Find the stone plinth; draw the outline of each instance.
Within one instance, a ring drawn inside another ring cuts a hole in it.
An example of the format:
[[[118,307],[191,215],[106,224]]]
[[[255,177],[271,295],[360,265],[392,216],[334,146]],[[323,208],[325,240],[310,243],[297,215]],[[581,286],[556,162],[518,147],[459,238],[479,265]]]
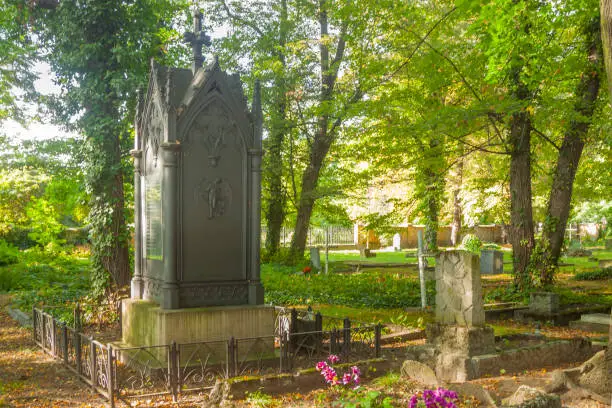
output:
[[[482,250],[480,258],[480,270],[481,274],[499,274],[503,273],[503,252],[495,250]]]
[[[555,293],[549,292],[534,292],[530,294],[529,309],[530,313],[547,314],[551,314],[559,312],[559,295]]]
[[[274,308],[269,306],[235,306],[177,309],[167,310],[152,302],[139,300],[125,299],[122,304],[122,340],[124,344],[132,346],[144,346],[167,345],[174,341],[179,344],[195,342],[226,341],[232,337],[237,338],[249,338],[261,336],[273,336],[275,319]]]
[[[479,257],[466,251],[446,251],[440,253],[436,259],[436,269],[435,273],[436,285],[436,322],[444,324],[456,324],[464,326],[480,326],[484,324],[485,320],[480,271]]]

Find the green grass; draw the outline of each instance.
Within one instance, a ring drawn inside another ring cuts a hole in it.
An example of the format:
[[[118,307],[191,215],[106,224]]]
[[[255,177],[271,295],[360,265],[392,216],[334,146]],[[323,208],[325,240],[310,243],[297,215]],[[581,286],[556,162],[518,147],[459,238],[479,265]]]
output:
[[[434,321],[431,313],[416,311],[407,311],[402,308],[383,308],[353,307],[340,305],[318,304],[312,304],[313,311],[321,313],[324,316],[339,318],[348,318],[355,321],[369,323],[395,324],[406,327],[419,327],[419,318],[423,324]],[[298,307],[304,305],[294,305]]]
[[[399,251],[395,252],[391,251],[378,251],[374,250],[373,252],[376,253],[376,257],[370,258],[361,257],[359,251],[355,250],[344,250],[340,251],[330,251],[329,256],[330,262],[353,261],[360,261],[366,263],[417,263],[417,257],[412,257],[406,258],[406,253],[415,253],[417,250]],[[427,258],[430,265],[435,264],[435,258]],[[321,251],[321,261],[324,262],[324,251]]]

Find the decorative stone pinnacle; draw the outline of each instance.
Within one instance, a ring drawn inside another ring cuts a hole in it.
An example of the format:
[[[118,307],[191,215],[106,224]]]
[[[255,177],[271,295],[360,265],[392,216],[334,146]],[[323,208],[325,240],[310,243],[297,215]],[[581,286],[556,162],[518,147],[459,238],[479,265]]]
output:
[[[193,56],[192,71],[194,74],[198,69],[202,67],[203,63],[202,46],[211,46],[210,37],[206,35],[202,29],[202,13],[197,9],[193,16],[194,31],[184,33],[184,42],[190,44],[192,47]]]

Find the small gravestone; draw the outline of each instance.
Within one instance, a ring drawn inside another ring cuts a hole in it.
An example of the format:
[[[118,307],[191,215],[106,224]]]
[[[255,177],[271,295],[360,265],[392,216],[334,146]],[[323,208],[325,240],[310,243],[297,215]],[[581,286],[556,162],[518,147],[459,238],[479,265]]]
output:
[[[312,267],[316,270],[321,270],[321,268],[320,251],[318,247],[311,247],[310,250],[310,259]]]
[[[530,295],[529,308],[529,312],[537,314],[551,314],[558,313],[560,303],[558,294],[550,292],[532,292]]]
[[[499,274],[503,273],[503,252],[495,250],[482,250],[480,258],[480,270],[481,274]]]
[[[401,249],[401,235],[398,233],[396,233],[393,237],[393,247],[394,251],[400,251]]]
[[[612,248],[612,238],[608,238],[606,239],[605,240],[605,249],[607,250],[611,250]]]

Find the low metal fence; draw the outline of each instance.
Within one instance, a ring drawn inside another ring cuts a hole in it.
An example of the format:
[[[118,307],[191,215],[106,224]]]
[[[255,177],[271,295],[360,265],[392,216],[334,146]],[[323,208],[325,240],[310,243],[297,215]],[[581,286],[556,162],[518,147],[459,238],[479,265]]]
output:
[[[116,347],[110,344],[103,344],[60,321],[44,310],[33,308],[33,339],[44,351],[62,362],[83,381],[109,401],[112,408],[119,400],[128,404],[131,399],[165,396],[177,402],[184,393],[213,389],[218,380],[241,376],[258,376],[293,372],[299,369],[312,367],[319,361],[326,359],[331,354],[338,354],[344,362],[351,362],[380,356],[380,342],[382,325],[353,325],[349,319],[342,320],[343,327],[323,331],[322,326],[323,317],[317,313],[314,321],[305,327],[317,327],[318,331],[298,330],[297,322],[302,321],[310,322],[310,314],[292,309],[278,308],[275,333],[269,336],[246,338],[231,338],[226,340],[137,347]]]

